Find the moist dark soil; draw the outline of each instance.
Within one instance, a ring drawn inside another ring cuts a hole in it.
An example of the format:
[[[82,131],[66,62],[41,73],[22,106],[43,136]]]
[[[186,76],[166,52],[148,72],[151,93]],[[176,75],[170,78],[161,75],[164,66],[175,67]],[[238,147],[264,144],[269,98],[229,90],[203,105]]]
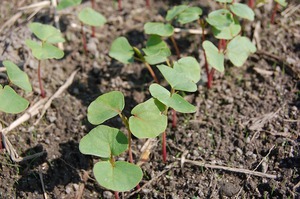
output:
[[[167,131],[167,162],[163,164],[160,139],[154,140],[149,160],[142,165],[144,176],[141,183],[142,189],[119,194],[121,198],[300,198],[300,139],[299,135],[300,123],[299,111],[300,105],[300,35],[299,20],[300,16],[299,1],[289,1],[288,7],[279,9],[274,24],[270,24],[270,20],[272,5],[266,4],[255,7],[256,19],[252,22],[243,22],[244,28],[243,33],[256,43],[257,50],[241,68],[233,67],[228,61],[224,74],[215,73],[212,90],[206,88],[203,53],[200,34],[176,33],[175,38],[178,43],[182,56],[194,56],[201,64],[203,76],[196,93],[186,93],[186,98],[198,108],[195,114],[177,114],[178,119],[176,128],[172,128],[171,121]],[[12,161],[5,149],[0,149],[0,198],[26,198],[35,199],[44,197],[61,199],[66,198],[114,198],[114,193],[101,187],[96,181],[92,172],[93,164],[99,160],[94,157],[81,154],[78,147],[80,139],[94,127],[87,120],[87,107],[98,96],[109,91],[116,90],[123,92],[126,98],[125,114],[129,115],[131,108],[149,98],[148,86],[154,81],[141,63],[124,65],[110,58],[108,54],[112,41],[119,36],[125,36],[132,45],[142,48],[147,37],[143,31],[143,25],[150,21],[162,21],[168,9],[183,2],[177,1],[151,1],[151,9],[147,8],[145,1],[139,0],[122,1],[123,11],[118,11],[117,4],[112,1],[103,1],[97,0],[95,9],[107,17],[107,22],[102,28],[96,28],[97,34],[95,38],[91,37],[90,27],[85,27],[89,53],[85,55],[81,39],[82,35],[80,23],[76,16],[80,9],[91,4],[87,0],[81,5],[58,12],[60,19],[60,27],[66,39],[64,46],[65,55],[63,59],[43,61],[42,76],[47,96],[51,96],[67,79],[74,70],[80,69],[71,86],[54,101],[38,123],[39,115],[32,118],[7,134],[17,153],[22,157],[42,151],[46,152],[43,156],[19,163]],[[18,12],[20,7],[31,5],[34,1],[9,1],[5,0],[0,2],[0,61],[8,59],[17,64],[28,73],[35,92],[23,95],[33,104],[40,99],[37,76],[37,62],[23,41],[33,37],[27,25],[33,21],[54,25],[54,9],[48,6],[31,15],[35,10],[24,10],[14,23],[5,25]],[[204,18],[211,11],[220,7],[211,1],[189,1],[188,3],[203,8]],[[147,140],[133,138],[134,159],[137,161],[141,155],[141,149]],[[0,113],[0,120],[3,128],[9,125],[22,114],[15,115]],[[272,178],[237,172],[237,168],[251,170],[276,177]],[[114,127],[124,128],[119,119],[113,119],[106,123]],[[232,168],[232,171],[204,166],[198,162]],[[181,29],[201,29],[195,22],[193,25],[181,26]],[[213,37],[207,35],[207,39],[217,42]],[[1,83],[4,73],[0,73]],[[167,40],[174,53],[171,42]],[[128,158],[126,153],[121,158]],[[44,183],[45,193],[41,187]],[[177,60],[174,55],[171,60]]]

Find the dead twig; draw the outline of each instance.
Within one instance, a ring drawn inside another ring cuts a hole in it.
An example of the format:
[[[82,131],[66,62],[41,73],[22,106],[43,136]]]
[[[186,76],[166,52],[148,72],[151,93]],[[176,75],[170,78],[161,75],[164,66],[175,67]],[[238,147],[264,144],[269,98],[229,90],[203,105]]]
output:
[[[247,174],[248,175],[252,175],[260,177],[265,178],[277,179],[279,177],[276,175],[268,174],[260,172],[250,170],[246,169],[237,168],[222,166],[221,165],[207,164],[206,162],[202,161],[196,161],[185,159],[185,163],[189,163],[197,166],[214,169],[218,169],[228,171],[239,173]],[[178,158],[176,159],[180,160],[182,159]]]
[[[273,145],[270,149],[266,156],[265,155],[256,167],[255,167],[253,171],[256,171],[261,164],[265,161],[266,161],[266,159],[270,154],[273,149],[274,149],[275,145]],[[238,197],[243,189],[243,188],[242,186],[235,198],[239,198]],[[249,176],[248,176],[246,181],[248,181],[251,176],[250,174]]]
[[[42,172],[40,168],[39,169],[39,177],[41,182],[42,188],[44,199],[48,199],[44,184]]]
[[[81,179],[82,177],[82,182],[80,184],[78,189],[76,193],[75,199],[81,199],[82,197],[85,186],[86,183],[89,178],[88,172],[84,170],[82,172]]]

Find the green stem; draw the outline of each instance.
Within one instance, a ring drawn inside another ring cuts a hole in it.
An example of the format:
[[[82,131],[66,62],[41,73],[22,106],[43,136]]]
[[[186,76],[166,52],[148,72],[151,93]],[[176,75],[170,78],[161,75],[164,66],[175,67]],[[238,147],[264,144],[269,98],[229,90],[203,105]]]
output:
[[[133,159],[131,147],[132,145],[132,134],[130,130],[129,125],[128,118],[121,113],[119,113],[119,115],[128,132],[128,151],[129,159],[130,163],[133,163]]]
[[[135,53],[138,57],[134,57],[134,59],[138,60],[144,63],[150,73],[152,77],[156,83],[160,83],[159,82],[153,70],[149,64],[150,63],[147,63],[144,57],[141,52],[140,52],[138,48],[134,47],[133,48],[133,49]]]

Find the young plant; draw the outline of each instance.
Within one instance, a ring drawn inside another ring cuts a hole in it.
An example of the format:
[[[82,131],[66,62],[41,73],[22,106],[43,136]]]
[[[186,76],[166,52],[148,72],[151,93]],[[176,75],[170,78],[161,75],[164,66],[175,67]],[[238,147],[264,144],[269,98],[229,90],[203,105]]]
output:
[[[279,7],[280,4],[282,7],[286,7],[287,6],[287,2],[284,0],[275,0],[276,3],[275,3],[272,13],[271,20],[271,24],[274,24],[275,20],[276,13]]]
[[[29,103],[28,101],[16,93],[14,89],[9,85],[13,84],[22,89],[26,92],[31,92],[32,90],[31,83],[30,85],[29,79],[26,73],[24,72],[17,66],[12,62],[10,61],[3,61],[3,65],[5,66],[8,78],[9,84],[5,86],[0,84],[0,111],[7,113],[11,113],[14,114],[19,113],[23,111],[28,107]]]
[[[41,61],[43,60],[55,58],[53,59],[60,59],[64,56],[64,52],[55,46],[52,44],[54,44],[65,41],[61,34],[61,32],[57,29],[52,26],[35,22],[29,24],[29,28],[34,34],[37,38],[41,40],[42,41],[38,42],[31,40],[27,39],[25,42],[26,44],[32,51],[33,56],[37,59],[38,59],[38,78],[41,96],[44,98],[46,94],[44,90],[41,78]]]
[[[82,0],[60,0],[60,1],[57,7],[57,10],[61,10],[65,9],[69,7],[76,6],[81,4]]]
[[[177,74],[177,84],[180,85],[180,81],[183,82],[187,79],[182,75],[183,69],[182,72],[177,71],[182,68],[178,65],[186,65],[188,70],[195,70],[192,72],[199,76],[198,82],[200,78],[200,69],[198,62],[193,58],[187,58],[181,59],[177,62],[172,65],[168,59],[171,54],[170,50],[165,42],[157,35],[150,35],[145,47],[141,51],[135,47],[131,46],[126,38],[122,37],[116,39],[112,44],[109,54],[112,57],[125,64],[131,63],[135,60],[141,61],[145,64],[151,75],[156,83],[160,83],[159,82],[151,66],[149,65],[154,65],[166,62],[170,69],[174,67],[169,74],[164,73],[165,69],[162,65],[157,66],[160,71],[165,77],[172,87],[173,82],[172,81]],[[164,131],[163,136],[163,157],[164,163],[166,160],[166,156],[165,151],[166,141],[165,139],[166,135]],[[173,122],[176,118],[175,111],[172,112]],[[177,90],[181,90],[176,88],[171,92],[172,94]],[[198,75],[196,70],[197,66],[199,69]],[[188,92],[193,92],[196,90],[191,90]],[[192,77],[196,75],[191,73]],[[175,75],[170,77],[167,75]],[[173,108],[173,107],[166,104],[169,107]],[[196,79],[192,79],[196,82]],[[186,89],[182,91],[187,91]],[[196,89],[196,86],[193,87]],[[188,73],[188,71],[185,72]],[[176,75],[173,74],[176,73]]]
[[[83,24],[87,25],[92,26],[92,37],[96,36],[95,35],[95,31],[94,27],[99,27],[103,26],[106,22],[107,21],[105,17],[100,13],[96,11],[93,8],[87,7],[83,9],[82,9],[78,15],[78,17],[81,22],[82,30],[82,34],[83,46],[85,54],[87,53],[86,38],[85,34],[83,30]],[[91,4],[94,5],[94,4],[95,3]]]
[[[144,26],[145,33],[151,35],[158,35],[162,37],[169,37],[171,40],[174,46],[178,60],[180,57],[180,52],[176,42],[173,35],[174,33],[174,28],[171,24],[173,20],[175,20],[181,24],[183,25],[199,19],[199,16],[202,15],[202,9],[198,7],[190,7],[186,5],[179,5],[181,6],[176,6],[169,10],[168,10],[167,14],[165,18],[167,22],[165,25],[165,23],[157,22],[147,22]]]
[[[224,3],[224,8],[211,12],[206,19],[207,23],[211,25],[213,34],[218,40],[220,38],[218,48],[213,45],[210,41],[205,41],[205,37],[203,35],[203,41],[202,45],[204,50],[205,60],[206,61],[205,65],[207,76],[207,87],[211,88],[212,84],[213,74],[215,69],[220,72],[224,72],[224,56],[226,55],[233,64],[238,67],[242,66],[250,54],[255,52],[256,50],[255,46],[252,44],[248,38],[243,36],[239,36],[241,30],[241,26],[237,17],[238,17],[252,21],[254,20],[254,13],[252,9],[245,4],[237,3],[232,0],[215,0],[219,2]],[[208,64],[213,68],[209,70]]]

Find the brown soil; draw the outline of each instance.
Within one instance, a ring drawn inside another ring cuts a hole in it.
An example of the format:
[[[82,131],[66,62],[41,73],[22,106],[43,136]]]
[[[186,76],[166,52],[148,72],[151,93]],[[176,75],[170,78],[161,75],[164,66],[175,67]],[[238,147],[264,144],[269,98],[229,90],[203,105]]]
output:
[[[196,114],[178,114],[178,124],[176,129],[169,127],[167,130],[168,160],[166,164],[162,162],[160,142],[155,142],[148,162],[143,165],[144,177],[141,183],[143,189],[137,192],[120,194],[121,198],[283,198],[300,198],[300,156],[299,138],[300,120],[299,116],[300,102],[300,52],[300,38],[299,25],[300,9],[292,10],[298,5],[296,0],[291,0],[287,8],[279,10],[274,24],[270,24],[270,5],[265,5],[255,9],[256,21],[244,23],[245,33],[256,42],[258,50],[241,68],[232,67],[228,61],[225,74],[215,73],[213,87],[208,91],[203,80],[199,84],[198,92],[187,95],[188,99],[199,108]],[[65,57],[61,60],[43,61],[43,80],[48,96],[54,93],[65,81],[75,69],[80,68],[73,83],[66,92],[54,101],[38,124],[34,125],[38,117],[32,118],[7,135],[19,155],[24,156],[45,150],[46,154],[41,157],[19,163],[13,162],[3,148],[0,152],[0,198],[43,198],[42,178],[48,198],[75,198],[83,186],[82,198],[113,198],[113,192],[106,190],[97,184],[92,173],[92,166],[98,159],[80,153],[78,147],[79,140],[93,127],[88,122],[86,116],[87,106],[99,95],[112,90],[122,91],[126,97],[126,111],[127,115],[133,107],[149,97],[147,89],[152,80],[142,64],[123,65],[107,56],[112,40],[121,35],[127,37],[131,44],[141,48],[145,44],[146,36],[143,32],[144,23],[150,21],[162,21],[167,9],[181,1],[171,1],[167,3],[160,1],[152,1],[150,10],[142,0],[123,1],[123,10],[119,12],[113,1],[97,1],[97,10],[109,19],[105,26],[97,29],[97,37],[93,38],[87,33],[89,53],[86,57],[83,52],[80,27],[76,14],[84,6],[89,6],[88,1],[75,8],[67,9],[61,13],[60,25],[67,42],[64,43]],[[15,23],[4,28],[0,34],[0,61],[9,59],[21,66],[28,73],[35,91],[25,96],[33,104],[40,99],[37,78],[37,62],[23,42],[32,36],[27,26],[32,20],[53,25],[53,9],[46,7],[38,12],[33,18],[27,20],[30,14],[24,13]],[[183,56],[194,56],[204,65],[203,52],[200,48],[201,39],[199,35],[180,33],[175,36]],[[29,5],[32,1],[9,1],[5,0],[0,2],[0,26],[17,13],[19,7]],[[194,165],[200,161],[208,164],[247,169],[269,174],[276,175],[274,179]],[[191,5],[197,5],[203,8],[205,15],[212,10],[218,8],[217,4],[197,1],[191,1]],[[0,113],[0,120],[4,128],[21,115],[12,115]],[[146,140],[134,139],[134,155],[137,160],[140,155],[140,150]],[[112,126],[123,128],[117,118],[106,123]],[[196,24],[180,28],[199,28]],[[79,28],[74,28],[71,24],[77,24]],[[181,165],[184,159],[190,160]],[[203,79],[206,75],[203,68]],[[0,72],[1,83],[3,78]]]

